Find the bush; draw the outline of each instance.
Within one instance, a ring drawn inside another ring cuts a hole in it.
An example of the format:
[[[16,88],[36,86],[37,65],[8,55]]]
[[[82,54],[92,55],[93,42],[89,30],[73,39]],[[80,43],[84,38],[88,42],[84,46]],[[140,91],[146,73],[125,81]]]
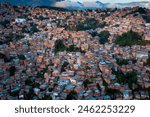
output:
[[[118,65],[127,65],[129,60],[125,59],[115,59],[118,61],[116,61]]]
[[[122,35],[117,37],[115,41],[115,43],[121,46],[125,46],[140,45],[144,45],[148,43],[146,42],[150,43],[148,42],[150,41],[146,41],[142,40],[142,36],[140,36],[137,32],[133,32],[132,30],[128,31],[127,33],[123,33]]]
[[[44,78],[44,73],[42,72],[38,72],[37,74],[37,78]]]
[[[66,100],[77,100],[77,94],[78,96],[77,92],[73,91],[72,91],[67,95]]]
[[[26,59],[24,55],[18,55],[18,58],[21,60],[25,60]]]
[[[55,43],[55,53],[63,51],[74,52],[78,52],[85,53],[85,51],[81,50],[81,48],[74,47],[76,46],[74,45],[70,45],[69,47],[65,46],[62,40],[56,40]]]
[[[146,23],[150,23],[150,15],[144,15],[143,18],[146,22]]]
[[[40,100],[52,100],[52,97],[47,95],[43,95],[45,96]]]
[[[106,22],[101,22],[101,23],[97,20],[94,18],[89,18],[83,21],[78,21],[75,26],[68,26],[70,25],[65,26],[65,29],[68,30],[79,31],[83,31],[93,29],[95,29],[99,27],[102,28],[105,26],[106,26]]]
[[[8,25],[10,25],[10,21],[8,20],[3,20],[5,21],[0,21],[0,25],[1,25],[5,28],[7,28]]]
[[[67,48],[64,44],[62,40],[56,40],[55,43],[55,53],[60,52],[58,51],[63,51],[67,50]]]
[[[75,45],[70,45],[67,49],[67,51],[72,52],[78,52],[85,53],[85,51],[84,51],[80,48],[75,47]]]
[[[105,44],[106,43],[109,41],[108,39],[110,35],[109,31],[102,31],[99,35],[98,33],[99,39],[100,37],[99,41],[101,44]]]
[[[14,76],[16,71],[16,67],[14,66],[12,66],[9,68],[10,76]]]
[[[37,25],[38,24],[30,23],[30,28],[27,28],[25,25],[22,29],[22,33],[26,33],[33,34],[36,32],[39,32],[39,28],[38,30]]]
[[[42,21],[46,19],[47,19],[47,18],[41,15],[37,18],[37,19],[41,21]]]
[[[61,68],[61,72],[65,72],[66,71],[65,68],[66,67],[70,64],[68,62],[64,62]]]
[[[137,73],[135,71],[129,72],[126,74],[124,74],[120,71],[116,71],[112,70],[112,73],[116,75],[117,81],[115,82],[117,82],[124,85],[124,84],[128,84],[129,88],[132,89],[132,85],[135,84],[137,84]]]
[[[29,78],[25,80],[25,85],[27,85],[31,86],[33,83],[33,81]]]
[[[115,99],[117,94],[121,94],[121,92],[119,90],[115,89],[107,88],[106,91],[106,95],[112,96],[110,97],[113,99]]]

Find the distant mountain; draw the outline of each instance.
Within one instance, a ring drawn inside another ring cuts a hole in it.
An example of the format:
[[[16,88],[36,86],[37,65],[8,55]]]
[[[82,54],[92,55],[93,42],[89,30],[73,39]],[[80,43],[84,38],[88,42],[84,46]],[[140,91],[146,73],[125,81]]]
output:
[[[133,2],[129,3],[110,3],[106,4],[106,7],[109,8],[119,8],[132,7],[136,7],[137,6],[146,8],[150,9],[150,2]]]
[[[135,7],[137,6],[146,8],[150,9],[150,2],[144,2],[146,1],[142,2],[138,2],[124,3],[103,3],[99,1],[95,1],[89,2],[91,1],[84,2],[80,3],[82,2],[74,2],[69,0],[67,1],[56,2],[54,5],[58,7],[61,7],[73,10],[77,10],[81,9],[79,10],[90,9],[94,9],[101,8],[99,9],[112,8],[120,8],[131,7]]]
[[[8,2],[13,5],[17,5],[32,6],[36,7],[37,6],[50,6],[64,8],[71,10],[79,10],[90,9],[94,9],[101,8],[99,9],[112,8],[118,8],[133,7],[137,6],[146,8],[150,9],[150,0],[149,2],[143,1],[145,2],[139,2],[123,3],[103,3],[99,1],[101,0],[85,1],[81,1],[83,2],[78,1],[66,0],[0,0],[0,4],[2,2]]]
[[[73,10],[79,10],[90,9],[105,8],[105,4],[104,4],[99,1],[95,1],[89,2],[91,1],[83,2],[76,1],[78,2],[76,2],[68,0],[66,1],[56,2],[54,5],[58,7],[62,7]]]
[[[78,1],[79,2],[75,2],[68,0],[66,1],[56,2],[54,5],[54,6],[59,7],[65,8],[71,10],[81,10],[85,8],[83,4],[82,3]]]

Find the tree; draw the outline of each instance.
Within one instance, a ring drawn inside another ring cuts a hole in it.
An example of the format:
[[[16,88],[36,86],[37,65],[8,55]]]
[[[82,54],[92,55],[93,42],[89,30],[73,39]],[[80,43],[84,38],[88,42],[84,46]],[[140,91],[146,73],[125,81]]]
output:
[[[62,40],[56,40],[55,43],[55,53],[57,53],[57,52],[66,50],[67,48],[64,44]]]
[[[119,65],[127,65],[129,60],[125,59],[116,59],[117,61],[115,62]]]
[[[85,79],[83,83],[84,87],[85,88],[89,88],[87,86],[90,82],[87,78],[86,81]]]
[[[0,59],[4,59],[4,62],[10,62],[11,60],[11,58],[7,57],[5,54],[1,53],[0,54]]]
[[[36,25],[34,24],[30,29],[29,33],[32,34],[36,33],[34,32],[39,32],[39,30],[38,30]]]
[[[65,72],[66,71],[65,68],[66,67],[70,64],[69,63],[65,61],[62,66],[61,68],[61,72]]]
[[[17,97],[19,100],[19,95],[20,89],[18,88],[19,89],[15,89],[11,91],[10,90],[10,95],[14,97]]]
[[[76,91],[72,91],[67,95],[66,100],[77,100],[78,95]]]
[[[21,54],[22,55],[18,55],[18,58],[21,60],[25,60],[26,59],[25,56]]]
[[[128,85],[131,90],[133,88],[133,84],[137,84],[137,73],[133,71],[132,72],[128,72],[125,76],[125,77],[127,80]]]
[[[85,51],[84,51],[80,48],[74,46],[76,45],[70,45],[67,49],[67,51],[72,52],[78,52],[85,53]]]
[[[142,40],[142,36],[140,36],[137,32],[133,32],[132,30],[128,31],[127,33],[123,33],[122,35],[117,37],[115,41],[115,43],[121,46],[127,46],[138,45],[142,45],[146,44],[146,41]]]
[[[14,66],[12,66],[9,68],[10,76],[14,76],[14,75],[16,71],[16,67]]]
[[[108,42],[109,40],[108,39],[110,35],[109,31],[102,31],[99,35],[98,33],[99,38],[99,42],[102,44],[104,44]]]
[[[52,100],[52,97],[47,95],[43,95],[45,96],[40,100]]]
[[[66,31],[67,30],[82,31],[93,29],[95,29],[99,27],[102,28],[105,26],[106,26],[106,22],[101,22],[101,23],[97,20],[94,18],[88,18],[83,21],[80,21],[80,20],[76,22],[76,24],[72,26],[68,25],[65,26]]]
[[[25,100],[32,100],[35,95],[34,92],[33,88],[31,88],[30,87],[29,92],[24,92],[24,96]]]
[[[1,25],[5,28],[7,28],[8,25],[10,25],[10,21],[8,20],[3,20],[5,21],[0,21],[0,25]]]
[[[145,23],[150,23],[150,15],[143,15],[143,19],[147,22]]]
[[[40,71],[42,72],[38,72],[37,74],[37,78],[44,78],[44,72]]]
[[[133,88],[133,84],[137,84],[137,73],[135,71],[129,72],[125,74],[120,71],[116,71],[112,69],[112,73],[116,75],[117,80],[115,81],[117,82],[124,85],[124,84],[128,84],[129,88],[132,89]]]
[[[101,14],[101,16],[103,20],[110,15],[106,12],[106,13]]]
[[[115,99],[117,94],[121,94],[121,92],[119,90],[110,88],[107,88],[106,91],[106,95],[112,96],[110,97],[113,99]]]
[[[96,86],[99,91],[101,91],[101,88],[99,84],[97,82]]]
[[[33,83],[33,81],[29,78],[28,77],[25,81],[25,85],[27,85],[31,86]]]
[[[55,53],[63,51],[75,52],[79,52],[84,53],[86,52],[84,51],[80,48],[75,47],[75,45],[70,45],[69,47],[65,46],[62,40],[56,40],[55,43]]]

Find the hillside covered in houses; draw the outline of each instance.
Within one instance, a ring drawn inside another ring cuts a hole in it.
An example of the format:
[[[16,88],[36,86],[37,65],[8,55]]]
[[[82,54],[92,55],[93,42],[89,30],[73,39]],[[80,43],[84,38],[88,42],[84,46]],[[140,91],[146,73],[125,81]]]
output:
[[[40,7],[18,6],[13,6],[7,3],[1,3],[0,6],[0,72],[0,99],[7,100],[85,100],[109,100],[113,99],[129,100],[138,99],[136,100],[150,99],[150,10],[145,8],[138,7],[119,9],[102,9],[79,11],[81,10],[64,10]]]

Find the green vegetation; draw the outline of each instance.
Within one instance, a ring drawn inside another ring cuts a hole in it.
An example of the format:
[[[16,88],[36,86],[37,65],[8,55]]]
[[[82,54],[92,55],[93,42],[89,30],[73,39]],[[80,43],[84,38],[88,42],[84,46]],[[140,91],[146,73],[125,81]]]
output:
[[[31,88],[30,87],[29,92],[25,92],[25,95],[24,99],[27,100],[32,100],[35,95],[34,92],[33,88]]]
[[[25,85],[31,86],[33,83],[33,81],[29,78],[25,80]]]
[[[47,95],[43,95],[45,96],[40,100],[52,100],[52,97]]]
[[[25,60],[26,59],[24,55],[18,55],[18,58],[21,60]]]
[[[98,33],[99,38],[99,42],[102,44],[104,44],[110,41],[108,39],[110,35],[109,31],[102,31],[99,35]]]
[[[68,50],[67,49],[67,48],[64,44],[62,40],[56,40],[55,43],[55,53],[62,51]]]
[[[42,71],[40,72],[37,73],[37,78],[44,78],[44,74]]]
[[[22,33],[26,33],[33,34],[36,32],[39,32],[39,29],[37,28],[37,24],[31,23],[30,24],[31,27],[29,28],[28,29],[25,25],[23,29],[22,27]]]
[[[133,14],[134,15],[141,14],[143,14],[141,15],[146,14],[146,9],[141,7],[140,6],[137,10],[131,11],[130,11],[123,16],[122,17],[124,18],[129,15]]]
[[[67,95],[66,100],[76,100],[77,98],[77,92],[76,91],[72,91]]]
[[[123,17],[124,18],[129,15],[137,13],[136,9],[135,11],[130,11],[121,17]]]
[[[115,99],[117,94],[121,94],[121,92],[119,90],[115,89],[107,88],[106,91],[106,95],[108,95],[113,99]]]
[[[19,100],[19,95],[20,89],[18,88],[19,89],[15,89],[11,91],[10,90],[10,95],[14,97],[18,97]]]
[[[49,19],[47,18],[42,15],[40,15],[37,19],[41,21],[46,20],[44,19]]]
[[[127,65],[129,60],[125,59],[116,59],[117,61],[115,62],[119,65]]]
[[[12,58],[7,57],[5,54],[1,53],[0,54],[0,59],[4,59],[4,62],[10,62]]]
[[[67,49],[67,51],[72,52],[78,52],[85,53],[85,51],[84,51],[80,48],[75,47],[75,45],[70,45]]]
[[[99,27],[102,28],[105,26],[106,26],[106,22],[101,22],[101,23],[97,20],[94,18],[89,18],[83,21],[78,21],[76,24],[76,26],[68,26],[70,25],[65,26],[65,29],[68,30],[79,31],[83,31],[93,29],[95,29]]]
[[[37,87],[35,88],[39,88],[40,84],[32,80],[32,76],[31,76],[25,80],[25,85],[32,86],[33,88]]]
[[[65,46],[62,40],[56,40],[55,43],[55,53],[63,51],[74,52],[78,52],[85,53],[85,51],[84,51],[79,48],[75,47],[75,45],[70,45],[69,47]]]
[[[110,15],[108,13],[104,13],[102,14],[101,15],[101,16],[103,20]]]
[[[150,15],[144,15],[143,18],[146,22],[146,23],[150,23]]]
[[[10,21],[8,20],[3,20],[5,21],[0,21],[0,25],[1,25],[5,28],[6,28],[10,25]]]
[[[90,81],[87,79],[83,81],[84,88],[88,88],[87,85],[90,84]]]
[[[37,26],[38,25],[34,24],[32,26],[31,24],[30,33],[30,34],[34,34],[35,32],[39,32],[38,28],[37,30]]]
[[[132,89],[133,88],[133,84],[137,84],[137,73],[133,71],[131,72],[129,72],[125,74],[121,73],[123,72],[117,71],[112,70],[112,73],[116,75],[117,80],[115,81],[117,82],[124,85],[124,84],[128,84],[129,88]]]
[[[117,57],[116,61],[117,59],[116,63],[121,66],[122,65],[127,65],[129,62],[130,60],[134,65],[136,62],[136,60],[134,59],[122,59],[124,58],[118,59]]]
[[[66,71],[65,68],[66,67],[70,64],[69,63],[65,61],[62,66],[61,68],[61,72],[65,72]]]
[[[101,87],[100,87],[99,83],[96,83],[96,86],[99,91],[101,91]]]
[[[25,35],[16,34],[10,33],[9,35],[5,36],[5,40],[0,40],[0,46],[2,44],[6,44],[10,42],[19,40],[25,37],[23,36]]]
[[[16,71],[16,67],[15,66],[11,66],[9,69],[10,76],[14,76]]]
[[[24,19],[28,18],[28,14],[23,14],[17,17],[19,18],[23,18]]]
[[[146,92],[148,92],[149,96],[150,97],[150,87],[149,88],[144,89]],[[150,99],[150,98],[149,98]]]
[[[115,43],[121,46],[126,46],[139,45],[143,45],[150,44],[150,41],[148,41],[142,40],[142,36],[140,36],[137,32],[133,32],[132,30],[128,31],[127,33],[123,33],[122,35],[117,37],[115,41]]]

